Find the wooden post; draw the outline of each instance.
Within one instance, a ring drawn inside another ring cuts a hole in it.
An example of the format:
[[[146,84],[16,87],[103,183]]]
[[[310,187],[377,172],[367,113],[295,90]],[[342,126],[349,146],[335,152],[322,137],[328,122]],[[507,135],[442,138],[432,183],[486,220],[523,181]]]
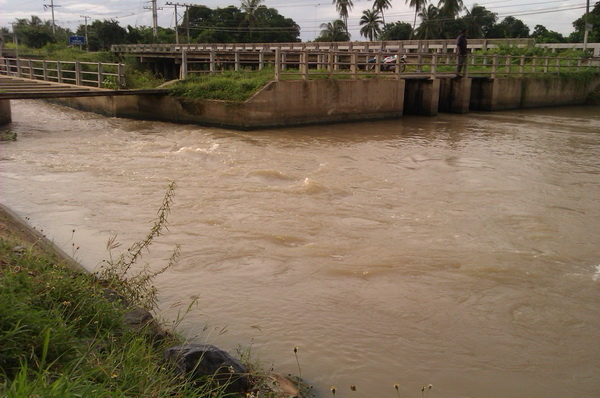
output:
[[[48,81],[48,73],[47,62],[45,59],[43,62],[43,71],[44,81]]]
[[[418,55],[417,66],[417,72],[422,72],[422,55],[420,54]],[[420,41],[419,42],[420,44]]]
[[[29,73],[29,77],[32,79],[34,79],[34,75],[33,60],[29,59],[28,61]]]
[[[510,68],[511,64],[511,60],[512,56],[508,55],[507,57],[506,55],[505,66],[505,70],[508,75],[510,75],[511,71]]]
[[[537,56],[533,56],[532,61],[532,67],[534,75],[536,72],[537,74],[537,58],[538,58]]]
[[[240,69],[240,54],[238,49],[236,49],[235,52],[234,56],[235,58],[235,66],[234,68],[237,73]]]
[[[548,73],[549,59],[549,57],[545,57],[544,72],[544,73]]]

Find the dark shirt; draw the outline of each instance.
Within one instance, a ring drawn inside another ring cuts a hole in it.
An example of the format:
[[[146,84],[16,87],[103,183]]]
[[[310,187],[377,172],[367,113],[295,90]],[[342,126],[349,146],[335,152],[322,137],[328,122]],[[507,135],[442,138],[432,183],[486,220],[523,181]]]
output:
[[[467,40],[466,35],[462,34],[457,38],[456,44],[459,56],[460,55],[466,55],[467,53]]]

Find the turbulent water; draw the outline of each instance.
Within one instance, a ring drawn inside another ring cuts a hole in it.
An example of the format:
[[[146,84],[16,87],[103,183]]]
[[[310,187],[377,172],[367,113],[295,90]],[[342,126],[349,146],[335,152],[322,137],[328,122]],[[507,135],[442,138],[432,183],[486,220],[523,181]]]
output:
[[[403,118],[399,120],[241,132],[187,125],[113,119],[34,101],[12,101],[14,122],[7,129],[18,134],[18,141],[0,144],[1,200],[91,269],[108,257],[106,241],[114,235],[123,244],[113,255],[148,233],[170,181],[177,182],[168,231],[143,259],[155,268],[165,264],[176,243],[183,249],[179,264],[158,279],[162,317],[173,322],[195,296],[199,302],[179,326],[191,340],[207,341],[231,351],[251,348],[253,357],[283,373],[300,373],[323,396],[331,396],[329,386],[336,386],[337,396],[395,397],[395,382],[402,397],[421,397],[421,386],[432,384],[430,398],[459,397],[600,397],[600,108],[585,107]],[[300,370],[292,349],[297,345]]]

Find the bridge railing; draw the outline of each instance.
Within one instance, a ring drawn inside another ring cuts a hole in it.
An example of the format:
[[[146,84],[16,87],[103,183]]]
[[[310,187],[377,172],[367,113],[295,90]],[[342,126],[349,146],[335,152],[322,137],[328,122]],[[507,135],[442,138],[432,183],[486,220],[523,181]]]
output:
[[[443,77],[455,74],[458,57],[452,53],[404,53],[400,51],[362,51],[306,50],[300,51],[275,49],[275,51],[244,51],[214,50],[192,56],[183,50],[181,66],[181,79],[193,73],[216,73],[227,70],[258,69],[273,68],[275,80],[290,78],[308,79],[346,75],[347,78],[356,79],[362,77],[404,78],[417,77]],[[593,58],[584,58],[496,55],[468,54],[466,63],[467,75],[474,77],[488,77],[492,78],[504,76],[522,77],[535,75],[569,73],[578,72],[589,69],[600,72],[600,61]]]
[[[440,53],[454,52],[456,39],[446,40],[440,39],[438,40],[409,40],[364,42],[366,41],[344,42],[302,42],[280,43],[203,43],[181,44],[138,44],[116,45],[111,46],[111,51],[123,54],[143,54],[149,56],[168,56],[186,51],[190,52],[225,51],[269,51],[273,52],[277,49],[292,51],[362,51],[366,52],[377,51],[400,51],[404,53],[420,53],[435,52]],[[537,43],[532,39],[469,39],[469,48],[473,50],[485,50],[497,48],[502,46],[517,47],[538,47],[550,49],[554,52],[560,52],[565,50],[574,49],[582,50],[586,48],[596,57],[600,57],[600,43],[589,43],[585,46],[581,43],[556,44],[552,43]]]
[[[116,63],[83,62],[77,61],[62,61],[31,59],[0,57],[0,74],[9,75],[53,82],[113,89],[125,87],[125,71],[124,64]]]

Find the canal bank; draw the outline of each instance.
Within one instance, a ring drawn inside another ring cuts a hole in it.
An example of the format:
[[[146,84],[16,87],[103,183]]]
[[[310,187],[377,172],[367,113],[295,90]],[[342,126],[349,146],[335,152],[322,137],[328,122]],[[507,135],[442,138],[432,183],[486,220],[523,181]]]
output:
[[[286,80],[272,81],[245,102],[194,99],[177,97],[164,94],[153,94],[122,96],[58,98],[51,101],[74,108],[114,117],[216,126],[243,130],[285,126],[377,120],[399,118],[406,114],[426,116],[436,116],[439,112],[450,113],[467,113],[471,111],[492,111],[568,105],[584,105],[593,97],[598,97],[600,78],[599,74],[582,76],[575,74],[569,77],[557,76],[550,77],[464,78],[440,78],[416,77],[401,79],[389,79],[381,78],[350,80],[325,79],[319,80]],[[5,124],[11,121],[10,103],[4,99],[0,104],[0,123]]]
[[[88,98],[65,98],[56,101],[74,108],[96,112],[107,116],[217,126],[241,129],[251,129],[271,127],[398,118],[405,114],[436,116],[439,112],[466,113],[471,110],[488,111],[569,105],[583,105],[600,85],[600,76],[588,80],[557,77],[531,78],[437,78],[340,80],[272,81],[246,102],[183,99],[165,95],[154,95]]]

